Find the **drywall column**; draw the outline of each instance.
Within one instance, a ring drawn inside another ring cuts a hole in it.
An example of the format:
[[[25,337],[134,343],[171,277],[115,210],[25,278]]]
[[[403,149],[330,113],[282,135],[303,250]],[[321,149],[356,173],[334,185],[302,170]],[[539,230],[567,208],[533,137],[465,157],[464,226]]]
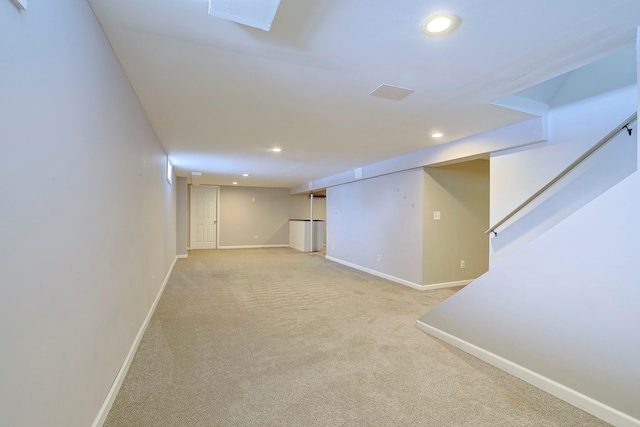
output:
[[[310,195],[310,221],[309,234],[309,238],[310,252],[314,252],[313,236],[314,238],[314,229],[313,208],[313,203],[314,197],[312,192]]]
[[[177,223],[176,226],[176,244],[178,257],[188,257],[188,253],[187,249],[188,245],[187,241],[188,231],[188,223],[187,219],[188,215],[188,185],[186,177],[177,177],[175,181],[177,194],[176,209],[177,209],[176,216]]]

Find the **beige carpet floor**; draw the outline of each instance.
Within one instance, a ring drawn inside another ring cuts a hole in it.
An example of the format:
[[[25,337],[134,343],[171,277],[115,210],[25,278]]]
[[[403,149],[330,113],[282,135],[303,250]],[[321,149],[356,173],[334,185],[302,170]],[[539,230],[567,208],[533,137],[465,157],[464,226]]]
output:
[[[607,424],[540,390],[416,329],[415,320],[457,290],[447,289],[421,292],[340,265],[319,257],[284,248],[266,249],[191,251],[188,259],[179,259],[104,426],[601,426]]]

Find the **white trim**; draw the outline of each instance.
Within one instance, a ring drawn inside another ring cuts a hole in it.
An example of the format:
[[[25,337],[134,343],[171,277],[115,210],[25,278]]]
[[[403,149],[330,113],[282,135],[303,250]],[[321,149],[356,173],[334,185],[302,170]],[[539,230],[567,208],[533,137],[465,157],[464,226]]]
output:
[[[423,285],[418,284],[399,278],[361,266],[339,259],[332,257],[327,255],[325,258],[331,261],[365,272],[388,280],[405,285],[418,290],[423,290]]]
[[[173,172],[173,165],[172,165],[168,155],[167,156],[166,175],[166,179],[168,183],[172,186],[174,173]]]
[[[169,279],[178,257],[176,257],[173,262],[155,299],[149,311],[145,320],[140,328],[136,337],[112,385],[91,427],[102,427],[110,410],[121,387],[146,329]]]
[[[468,280],[465,280],[449,282],[438,283],[436,284],[422,285],[422,290],[431,290],[445,288],[461,286],[465,286],[472,282],[472,281],[476,279],[472,279]]]
[[[248,245],[226,246],[219,246],[218,249],[245,249],[264,248],[274,248],[285,247],[289,247],[289,245],[287,244],[277,244],[273,245]]]
[[[216,186],[217,188],[216,212],[216,249],[221,247],[220,246],[220,213],[221,209],[220,205],[221,197],[221,186]]]
[[[504,358],[418,320],[416,324],[417,328],[454,346],[492,365],[517,377],[567,402],[607,422],[619,427],[640,427],[640,421],[605,404],[539,374]]]
[[[175,257],[178,259],[186,259],[188,258],[188,254],[180,254]]]
[[[364,267],[336,258],[327,255],[325,258],[331,261],[342,264],[349,267],[398,283],[402,284],[421,291],[428,290],[432,290],[460,286],[466,286],[474,280],[466,280],[425,285],[415,283],[399,278],[374,270]]]

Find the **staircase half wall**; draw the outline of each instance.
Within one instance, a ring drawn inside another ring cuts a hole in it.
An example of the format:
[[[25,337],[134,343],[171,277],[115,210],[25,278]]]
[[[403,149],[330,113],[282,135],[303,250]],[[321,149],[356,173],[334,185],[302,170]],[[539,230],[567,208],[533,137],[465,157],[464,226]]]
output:
[[[640,426],[640,261],[640,174],[636,172],[497,265],[484,275],[418,320],[418,327],[427,332],[465,350],[615,425]]]

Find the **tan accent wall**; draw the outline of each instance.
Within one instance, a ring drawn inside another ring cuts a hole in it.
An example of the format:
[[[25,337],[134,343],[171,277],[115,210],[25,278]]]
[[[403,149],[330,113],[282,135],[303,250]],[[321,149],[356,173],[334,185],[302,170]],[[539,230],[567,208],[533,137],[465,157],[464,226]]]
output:
[[[310,219],[310,199],[308,195],[294,195],[290,197],[290,218],[295,219]],[[322,198],[314,197],[313,206],[313,220],[326,220],[326,199]]]
[[[489,160],[476,160],[440,167],[424,167],[424,247],[423,284],[427,285],[475,279],[488,270],[489,245],[488,238],[484,233],[489,226]],[[434,220],[434,212],[440,212],[440,220]],[[464,259],[465,268],[461,268],[461,263]]]
[[[219,227],[220,241],[220,247],[231,246],[239,246],[288,245],[288,223],[290,216],[290,194],[288,189],[276,188],[242,187],[220,186]]]

